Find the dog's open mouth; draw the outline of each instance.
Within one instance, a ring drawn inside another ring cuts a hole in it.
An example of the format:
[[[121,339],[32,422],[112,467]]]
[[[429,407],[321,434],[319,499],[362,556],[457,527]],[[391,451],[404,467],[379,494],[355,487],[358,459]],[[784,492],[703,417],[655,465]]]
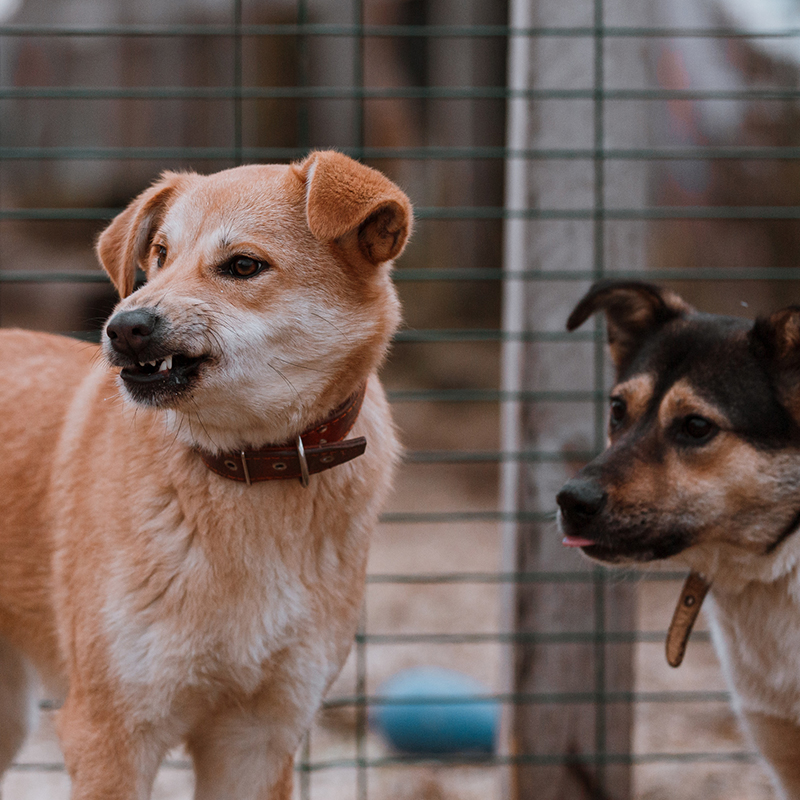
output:
[[[146,384],[170,383],[179,384],[186,382],[196,373],[197,368],[206,358],[205,356],[193,357],[180,354],[167,355],[162,359],[157,359],[124,367],[120,374],[125,383]]]
[[[198,380],[201,366],[211,358],[207,355],[191,356],[176,353],[144,362],[129,363],[121,366],[120,375],[128,395],[132,400],[147,406],[165,408],[174,405]]]
[[[640,563],[666,559],[679,553],[691,546],[693,539],[689,531],[671,529],[654,532],[635,530],[633,532],[596,535],[589,538],[562,529],[563,537],[562,542],[564,546],[581,549],[584,554],[597,561],[610,564],[631,563]]]

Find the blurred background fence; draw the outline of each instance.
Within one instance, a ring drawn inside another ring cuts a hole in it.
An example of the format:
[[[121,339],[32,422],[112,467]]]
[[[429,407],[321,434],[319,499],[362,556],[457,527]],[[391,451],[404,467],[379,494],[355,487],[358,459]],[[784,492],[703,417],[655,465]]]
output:
[[[603,445],[607,373],[599,327],[566,336],[563,321],[593,279],[635,275],[666,283],[705,310],[752,316],[799,299],[800,138],[798,92],[800,5],[796,0],[345,0],[0,0],[0,323],[94,337],[116,299],[91,255],[92,240],[107,221],[164,169],[216,170],[241,163],[300,159],[313,147],[335,147],[384,171],[407,191],[416,207],[416,234],[394,273],[406,316],[383,374],[408,454],[374,543],[362,624],[351,656],[298,759],[298,797],[332,800],[488,800],[492,798],[771,798],[765,778],[738,731],[706,632],[698,630],[681,671],[668,670],[662,645],[681,575],[605,572],[562,550],[554,524],[554,495],[562,481]],[[42,725],[3,783],[6,798],[67,798],[69,787],[50,723],[57,700],[44,696]],[[176,750],[159,773],[155,798],[191,797],[191,776],[184,754]],[[431,735],[415,719],[420,692],[435,695],[422,717],[442,723]],[[465,733],[477,747],[459,751]]]

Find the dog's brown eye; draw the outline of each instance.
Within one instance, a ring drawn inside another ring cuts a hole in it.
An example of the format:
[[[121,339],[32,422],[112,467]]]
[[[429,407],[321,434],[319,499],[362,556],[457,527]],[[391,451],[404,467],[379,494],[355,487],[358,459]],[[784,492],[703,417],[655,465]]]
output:
[[[224,271],[233,276],[239,278],[248,278],[253,277],[263,271],[268,265],[264,262],[260,261],[244,256],[236,256],[225,265]]]
[[[702,443],[711,439],[715,433],[719,430],[717,425],[711,421],[703,417],[696,415],[692,415],[685,418],[682,423],[680,430],[681,438],[696,443]]]
[[[610,400],[610,425],[612,429],[618,427],[625,419],[627,412],[627,404],[621,397],[612,397]]]
[[[162,268],[165,262],[167,255],[167,248],[161,245],[154,246],[154,251],[156,259],[156,265],[158,269]]]

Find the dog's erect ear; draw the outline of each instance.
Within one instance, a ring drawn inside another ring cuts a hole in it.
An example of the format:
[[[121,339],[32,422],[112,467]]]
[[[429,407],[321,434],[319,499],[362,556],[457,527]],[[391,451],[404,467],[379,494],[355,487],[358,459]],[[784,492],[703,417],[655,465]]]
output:
[[[800,306],[790,306],[774,313],[766,318],[758,318],[749,333],[751,351],[771,376],[779,400],[795,419],[800,423]]]
[[[98,238],[95,251],[103,267],[109,275],[121,298],[128,296],[134,289],[137,267],[143,266],[151,244],[153,234],[182,176],[174,173],[165,173],[161,179],[134,199],[125,210],[115,217]]]
[[[791,306],[773,313],[767,318],[760,318],[756,320],[750,334],[751,343],[758,357],[769,365],[772,370],[780,372],[791,371],[800,372],[800,306]]]
[[[294,166],[306,184],[306,211],[309,228],[314,236],[321,241],[336,241],[345,246],[350,245],[356,246],[364,258],[375,265],[391,260],[402,252],[411,230],[412,220],[412,207],[406,195],[393,183],[379,172],[363,165],[336,151],[319,151],[313,153],[304,161]]]
[[[674,293],[650,284],[639,282],[602,281],[595,284],[574,309],[567,322],[567,329],[572,332],[595,312],[602,311],[606,313],[608,341],[612,359],[619,374],[626,368],[644,338],[668,322],[694,313],[694,309]]]

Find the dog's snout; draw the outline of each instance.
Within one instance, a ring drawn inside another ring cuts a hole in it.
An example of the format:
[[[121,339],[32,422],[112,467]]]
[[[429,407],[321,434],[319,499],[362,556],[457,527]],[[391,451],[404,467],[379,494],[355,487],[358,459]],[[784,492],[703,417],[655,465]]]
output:
[[[158,314],[151,309],[141,308],[132,310],[121,311],[114,315],[106,326],[106,333],[114,350],[136,359],[141,355],[150,343],[158,325],[160,318]]]
[[[566,521],[577,526],[589,523],[604,507],[607,501],[607,494],[595,481],[579,478],[574,478],[566,483],[557,496],[556,500]]]

